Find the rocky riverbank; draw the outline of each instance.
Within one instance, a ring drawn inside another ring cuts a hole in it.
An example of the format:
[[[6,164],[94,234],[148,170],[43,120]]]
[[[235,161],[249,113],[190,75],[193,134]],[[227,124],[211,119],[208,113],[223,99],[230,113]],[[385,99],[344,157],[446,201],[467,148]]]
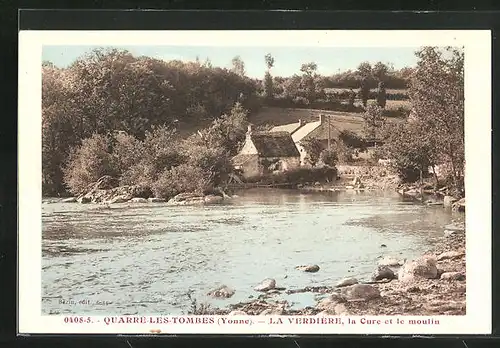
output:
[[[371,281],[362,282],[352,277],[344,279],[337,284],[328,284],[300,289],[289,289],[279,288],[275,279],[266,279],[254,288],[257,297],[247,302],[242,302],[222,308],[197,307],[190,314],[249,315],[412,315],[466,315],[465,233],[463,222],[447,226],[441,239],[434,248],[417,259],[400,261],[399,259],[387,258],[381,259],[373,274]],[[293,309],[292,303],[282,299],[279,295],[312,292],[316,298],[316,305],[300,309]],[[238,290],[222,287],[208,295],[211,296],[229,298]],[[307,269],[321,272],[320,267],[315,264]],[[296,271],[305,271],[304,266],[299,266]]]
[[[116,186],[115,180],[108,176],[104,176],[94,183],[82,194],[77,197],[71,197],[60,200],[63,203],[79,203],[86,204],[90,203],[99,204],[136,203],[165,203],[169,205],[188,205],[211,204],[216,204],[231,198],[221,190],[211,194],[181,193],[167,200],[167,199],[152,196],[152,192],[148,189],[139,185],[123,186]]]

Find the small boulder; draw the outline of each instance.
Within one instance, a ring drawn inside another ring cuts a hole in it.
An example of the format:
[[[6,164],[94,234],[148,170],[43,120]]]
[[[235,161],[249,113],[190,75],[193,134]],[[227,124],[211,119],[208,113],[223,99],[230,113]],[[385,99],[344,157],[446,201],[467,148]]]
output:
[[[148,200],[144,198],[136,197],[135,197],[131,199],[130,198],[129,202],[134,203],[148,203]]]
[[[212,195],[208,195],[204,197],[204,202],[207,204],[215,204],[220,203],[223,201],[223,197],[221,196]]]
[[[154,203],[159,203],[166,202],[166,200],[162,198],[152,197],[148,199],[149,202]]]
[[[391,267],[401,266],[402,264],[401,260],[397,259],[393,257],[388,256],[381,259],[378,263],[379,266],[393,266]]]
[[[77,197],[68,197],[70,198],[66,198],[61,201],[63,203],[72,203],[77,202]]]
[[[400,268],[398,275],[398,280],[403,282],[407,281],[411,281],[416,278],[433,279],[437,278],[438,272],[436,265],[436,259],[433,257],[427,256],[406,263]]]
[[[86,204],[91,202],[91,198],[87,196],[82,196],[77,199],[77,202],[82,204]]]
[[[124,195],[119,195],[115,197],[114,197],[107,202],[108,203],[112,204],[117,203],[123,203],[127,202],[133,198],[130,194],[122,194]]]
[[[338,303],[334,308],[334,313],[337,315],[342,316],[346,316],[350,315],[350,314],[345,304],[343,303]]]
[[[384,248],[388,246],[385,244],[382,244],[379,246]]]
[[[451,237],[456,235],[460,232],[452,230],[451,230],[445,230],[444,232],[444,236],[447,237]]]
[[[451,208],[454,202],[458,201],[458,199],[452,196],[445,195],[443,199],[443,204],[445,208]]]
[[[255,291],[259,291],[264,292],[274,289],[276,287],[276,283],[275,279],[270,278],[266,278],[268,279],[265,279],[258,285],[254,288]]]
[[[374,272],[372,276],[372,280],[374,281],[378,281],[383,279],[387,279],[391,280],[395,278],[395,275],[393,271],[387,266],[378,266],[376,270]]]
[[[452,210],[455,211],[461,212],[465,212],[465,198],[463,198],[458,201],[452,204]]]
[[[232,311],[227,315],[232,316],[245,316],[248,314],[243,311],[235,310],[233,311]]]
[[[207,295],[216,298],[229,298],[233,296],[235,292],[234,290],[224,285],[223,285],[218,288],[209,292]]]
[[[357,284],[358,284],[358,280],[355,278],[344,278],[336,284],[336,287],[342,287],[351,286]]]
[[[296,269],[301,271],[314,273],[319,271],[320,267],[317,265],[300,265],[302,266],[297,266],[295,267]]]
[[[368,284],[357,284],[342,288],[341,292],[342,296],[348,300],[369,300],[379,298],[381,297],[379,290],[373,286]]]
[[[316,309],[321,310],[326,310],[333,309],[333,307],[339,302],[337,302],[330,297],[327,297],[318,302],[317,306],[316,304]]]
[[[445,225],[445,229],[451,231],[461,232],[465,231],[465,225],[463,224],[450,224],[446,226]]]
[[[440,279],[443,280],[456,280],[461,281],[465,280],[465,276],[463,273],[459,272],[444,272],[443,274],[442,272]]]
[[[437,257],[437,260],[440,261],[450,259],[455,259],[463,257],[465,255],[463,252],[455,251],[446,251],[448,252],[444,252]]]

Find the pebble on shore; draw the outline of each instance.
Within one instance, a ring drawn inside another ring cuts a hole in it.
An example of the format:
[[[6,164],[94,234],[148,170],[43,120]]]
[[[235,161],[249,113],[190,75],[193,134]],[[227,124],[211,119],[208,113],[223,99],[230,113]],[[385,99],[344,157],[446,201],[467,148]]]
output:
[[[466,287],[465,282],[465,235],[462,231],[447,237],[443,236],[442,240],[434,247],[433,254],[438,256],[426,255],[404,263],[401,267],[399,272],[403,279],[397,279],[394,273],[394,278],[390,280],[391,272],[386,272],[385,282],[375,282],[368,284],[359,283],[356,278],[348,278],[344,279],[334,286],[326,287],[307,287],[303,289],[287,291],[286,293],[309,292],[328,295],[327,297],[319,299],[315,307],[308,307],[301,309],[293,309],[287,301],[275,301],[256,299],[249,302],[231,305],[229,309],[219,309],[217,314],[227,314],[233,311],[241,311],[249,315],[335,315],[464,315]],[[275,280],[270,278],[265,280],[255,288],[265,292],[276,287]],[[387,266],[378,266],[373,275],[378,274],[391,269]]]

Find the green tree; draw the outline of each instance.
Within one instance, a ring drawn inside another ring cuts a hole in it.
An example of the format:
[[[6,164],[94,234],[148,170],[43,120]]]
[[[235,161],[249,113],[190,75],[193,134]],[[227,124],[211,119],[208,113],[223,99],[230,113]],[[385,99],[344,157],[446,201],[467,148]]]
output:
[[[371,73],[375,81],[379,82],[386,81],[389,70],[389,67],[385,64],[381,62],[377,62],[373,67],[371,70]]]
[[[232,62],[232,71],[238,75],[243,76],[245,76],[245,65],[243,61],[240,56],[236,56],[232,59],[231,64]]]
[[[272,99],[274,96],[274,87],[273,78],[270,72],[271,70],[274,66],[275,60],[273,56],[269,53],[267,53],[264,58],[265,58],[265,62],[267,70],[266,71],[264,78],[264,94],[268,99]]]
[[[372,102],[368,106],[363,116],[364,122],[364,130],[365,136],[368,141],[377,141],[380,137],[382,128],[385,124],[385,120],[383,116],[381,107],[376,104]]]
[[[231,155],[235,155],[238,151],[240,146],[244,141],[247,129],[248,123],[247,117],[248,111],[244,109],[240,103],[236,103],[228,114],[225,114],[213,121],[210,126],[190,136],[184,143],[183,147],[202,146],[207,146],[215,148],[221,148]]]
[[[320,158],[320,155],[324,148],[319,140],[315,138],[308,138],[301,141],[301,145],[304,149],[307,154],[307,155],[306,159],[310,162],[312,166],[315,166]]]
[[[372,75],[372,67],[370,63],[368,62],[363,62],[359,64],[356,72],[360,80],[368,80]]]
[[[452,170],[450,174],[452,183],[458,194],[463,193],[464,186],[463,182],[465,161],[464,140],[464,50],[453,48],[442,49],[434,47],[424,47],[415,53],[419,60],[413,73],[409,91],[410,99],[413,108],[412,112],[414,120],[418,121],[429,145],[438,151],[440,163],[449,164]]]
[[[368,99],[370,95],[370,87],[368,83],[368,79],[367,78],[363,78],[360,83],[361,84],[359,88],[358,95],[362,102],[365,109],[368,103]]]
[[[267,70],[271,70],[272,67],[274,67],[275,61],[274,57],[269,53],[268,52],[265,56],[265,61],[267,69]]]
[[[402,180],[408,182],[414,182],[427,173],[429,167],[435,166],[435,149],[432,143],[428,138],[422,123],[418,122],[405,122],[388,125],[385,132],[386,136],[385,142],[382,148],[382,154],[387,158],[392,159],[392,165]]]
[[[386,105],[387,96],[386,93],[385,83],[382,81],[380,81],[378,85],[377,96],[377,102],[378,106],[384,109]]]
[[[81,145],[73,150],[69,157],[67,165],[64,170],[64,181],[70,192],[76,195],[83,193],[88,189],[89,185],[95,182],[101,177],[105,175],[116,176],[115,168],[113,168],[113,160],[111,147],[112,143],[112,139],[108,136],[97,134],[93,134],[91,137],[83,140]]]
[[[316,78],[317,64],[313,62],[308,62],[310,63],[305,63],[301,65],[300,71],[303,73],[302,78],[301,84],[301,88],[304,92],[304,97],[311,103],[317,99],[317,83]]]
[[[326,149],[321,152],[320,157],[321,162],[322,162],[326,165],[334,168],[338,161],[338,156],[337,152],[333,149]]]

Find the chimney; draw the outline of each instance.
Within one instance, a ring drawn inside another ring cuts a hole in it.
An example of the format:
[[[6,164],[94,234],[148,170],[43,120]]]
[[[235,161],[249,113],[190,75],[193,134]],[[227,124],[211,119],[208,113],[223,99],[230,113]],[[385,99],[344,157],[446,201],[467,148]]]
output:
[[[324,115],[322,114],[319,115],[319,120],[320,124],[323,124],[324,122]]]
[[[247,130],[247,135],[250,135],[252,132],[252,124],[249,124]]]
[[[305,123],[302,119],[299,119],[298,121],[299,123],[299,127],[303,126]]]

